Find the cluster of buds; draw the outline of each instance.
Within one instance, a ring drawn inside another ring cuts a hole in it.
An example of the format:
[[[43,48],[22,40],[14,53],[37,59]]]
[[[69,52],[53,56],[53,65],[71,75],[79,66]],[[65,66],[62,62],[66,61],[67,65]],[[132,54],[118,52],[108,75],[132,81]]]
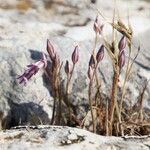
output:
[[[80,47],[76,46],[72,54],[72,62],[74,67],[77,62],[78,62],[79,58],[79,48]],[[73,68],[71,64],[70,65],[68,60],[67,59],[65,66],[65,71],[67,75],[72,74],[73,70]]]
[[[126,39],[124,35],[119,42],[118,46],[119,50],[118,63],[120,70],[121,72],[121,70],[125,64],[125,51],[124,50],[126,46]]]
[[[27,82],[27,81],[41,69],[44,68],[48,67],[47,66],[47,61],[45,55],[46,54],[42,54],[42,58],[40,60],[33,64],[27,65],[27,68],[23,74],[17,77],[18,81],[19,79],[19,84],[22,84],[22,82],[25,86]]]
[[[101,34],[103,30],[104,24],[101,24],[100,20],[99,22],[99,17],[97,16],[95,20],[93,28],[96,34],[98,33]]]
[[[97,67],[100,61],[102,61],[102,60],[104,57],[104,45],[102,45],[99,49],[96,55],[96,58],[94,58],[93,54],[91,55],[89,63],[88,72],[88,77],[91,81],[92,80],[94,73],[94,71]]]

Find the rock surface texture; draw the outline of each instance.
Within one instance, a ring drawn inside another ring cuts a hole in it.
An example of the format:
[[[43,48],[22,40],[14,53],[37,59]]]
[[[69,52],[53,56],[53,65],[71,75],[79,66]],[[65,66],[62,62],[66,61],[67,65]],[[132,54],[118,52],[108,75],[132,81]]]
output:
[[[35,149],[40,150],[45,150],[43,149],[50,150],[98,150],[106,149],[109,150],[127,150],[125,149],[132,150],[149,150],[150,144],[150,136],[136,137],[105,137],[94,134],[87,131],[75,128],[66,127],[54,126],[40,126],[34,127],[19,127],[16,129],[8,130],[4,131],[0,131],[0,149],[5,150],[27,150],[25,149],[31,150]]]

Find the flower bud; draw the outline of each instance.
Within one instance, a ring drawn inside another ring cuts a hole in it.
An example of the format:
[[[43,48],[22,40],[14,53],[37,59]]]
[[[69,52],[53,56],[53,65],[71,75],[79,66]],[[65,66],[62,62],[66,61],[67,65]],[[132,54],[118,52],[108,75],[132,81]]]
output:
[[[90,66],[89,66],[88,71],[87,75],[88,73],[88,77],[91,81],[92,80],[94,72],[93,68]]]
[[[64,70],[65,68],[65,72],[67,75],[71,73],[72,71],[72,67],[70,65],[68,60],[67,59],[65,66]]]
[[[98,64],[103,58],[104,56],[104,45],[102,45],[97,53],[96,58]]]
[[[125,49],[126,45],[126,39],[124,35],[119,42],[118,47],[121,52],[123,49]]]
[[[49,40],[47,38],[47,51],[51,60],[53,61],[55,57],[55,51],[53,46]]]
[[[125,64],[125,53],[123,49],[119,54],[118,63],[120,70],[122,69]]]
[[[93,55],[91,55],[89,63],[89,66],[93,68],[95,67],[95,59]]]
[[[76,46],[72,54],[72,60],[73,64],[76,64],[79,59],[79,50],[78,46]]]

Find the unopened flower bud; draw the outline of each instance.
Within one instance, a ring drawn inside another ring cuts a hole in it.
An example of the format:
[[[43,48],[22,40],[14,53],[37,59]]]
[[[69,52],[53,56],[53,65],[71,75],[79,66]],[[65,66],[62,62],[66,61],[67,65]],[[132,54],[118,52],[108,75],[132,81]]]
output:
[[[73,64],[76,64],[79,59],[79,48],[80,47],[76,46],[72,54],[72,60]]]
[[[53,46],[49,40],[47,38],[47,51],[51,60],[53,61],[55,57],[55,51]]]
[[[87,75],[88,73],[88,77],[91,81],[92,80],[94,72],[93,68],[90,66],[89,66],[88,71]]]
[[[96,58],[98,64],[103,58],[104,56],[104,45],[102,45],[97,53]]]
[[[126,46],[126,39],[124,35],[119,42],[118,47],[120,51],[124,50]]]
[[[89,66],[93,68],[95,67],[95,59],[93,55],[91,55],[89,63]]]
[[[122,69],[125,64],[125,53],[123,49],[119,54],[118,63],[120,70]]]
[[[67,75],[71,73],[72,71],[72,67],[70,65],[68,60],[67,59],[65,66],[64,70],[65,68],[65,72]]]

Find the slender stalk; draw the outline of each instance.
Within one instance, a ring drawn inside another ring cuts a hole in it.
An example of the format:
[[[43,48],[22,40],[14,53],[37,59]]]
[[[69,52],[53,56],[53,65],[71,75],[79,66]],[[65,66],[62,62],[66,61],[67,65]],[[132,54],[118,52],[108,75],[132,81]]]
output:
[[[106,102],[106,115],[105,122],[106,132],[106,136],[110,135],[109,134],[109,126],[108,122],[109,124],[108,115],[108,99]]]
[[[54,100],[53,107],[52,116],[51,123],[49,124],[53,125],[55,116],[56,106],[56,100],[57,102],[56,96],[54,96]]]
[[[68,98],[69,90],[69,86],[73,73],[75,66],[75,64],[73,64],[73,66],[72,71],[70,75],[67,75],[67,79],[66,88],[66,100],[68,107],[69,119],[68,123],[69,121],[69,126],[71,122],[71,110],[70,103]]]
[[[94,114],[92,106],[92,99],[91,95],[92,85],[92,79],[89,84],[88,94],[89,98],[89,102],[91,113],[92,120],[93,128],[93,133],[96,133],[96,125],[94,117]]]
[[[114,115],[114,111],[116,106],[117,100],[117,96],[118,82],[119,73],[118,69],[119,71],[118,66],[116,66],[116,70],[114,70],[113,82],[112,87],[111,103],[110,108],[110,132],[109,132],[111,136],[112,134],[112,126]]]
[[[122,107],[123,99],[125,95],[126,88],[125,88],[127,80],[128,80],[129,72],[129,67],[131,59],[131,46],[129,43],[129,55],[127,63],[126,72],[125,73],[125,77],[122,89],[122,93],[120,103],[120,112],[122,112]]]
[[[51,125],[53,125],[55,117],[56,109],[56,105],[58,97],[58,85],[57,72],[57,68],[56,68],[53,73],[52,75],[53,77],[52,76],[53,81],[52,79],[53,83],[52,87],[53,85],[54,95],[54,101],[52,114]]]
[[[59,68],[58,77],[58,103],[59,101],[58,108],[59,108],[58,111],[59,111],[58,114],[58,124],[59,126],[61,122],[62,110],[62,103],[61,90],[61,82],[60,84],[61,80],[60,77],[60,73],[63,63],[64,62],[62,62]]]
[[[96,54],[96,47],[98,36],[96,32],[95,36],[95,40],[93,49],[92,53],[94,57],[95,60]]]
[[[143,111],[144,99],[144,95],[149,82],[149,80],[148,80],[143,89],[140,97],[140,112],[139,110],[140,116],[140,120],[142,123],[143,119]]]

